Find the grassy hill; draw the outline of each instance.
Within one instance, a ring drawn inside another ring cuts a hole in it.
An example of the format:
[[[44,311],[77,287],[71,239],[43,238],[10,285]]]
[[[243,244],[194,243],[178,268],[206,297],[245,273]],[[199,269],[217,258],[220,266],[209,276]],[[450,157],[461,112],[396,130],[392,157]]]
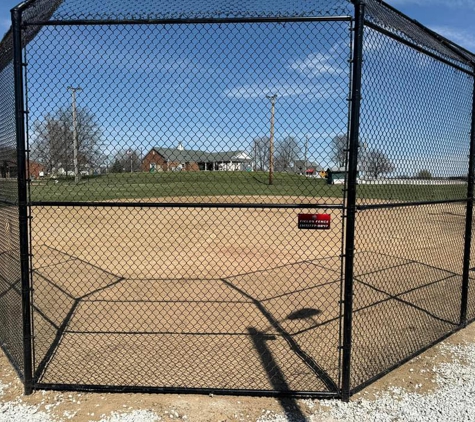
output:
[[[342,198],[344,185],[328,185],[324,179],[309,178],[293,174],[275,173],[273,186],[268,186],[268,174],[263,172],[161,172],[159,173],[135,173],[113,174],[84,178],[77,186],[72,179],[48,179],[33,181],[31,185],[31,197],[33,201],[98,201],[118,199],[162,198],[173,197],[238,196],[259,196],[259,202],[266,202],[265,196],[294,196],[316,198]],[[438,185],[404,185],[387,183],[380,185],[362,185],[358,187],[359,198],[405,201],[447,200],[464,198],[466,194],[466,184]]]

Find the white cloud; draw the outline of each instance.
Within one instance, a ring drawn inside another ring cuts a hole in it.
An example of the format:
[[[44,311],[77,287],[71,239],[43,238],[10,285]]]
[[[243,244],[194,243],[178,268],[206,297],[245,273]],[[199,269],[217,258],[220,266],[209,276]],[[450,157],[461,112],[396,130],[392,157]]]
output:
[[[475,10],[475,2],[472,0],[449,0],[451,1],[443,0],[388,0],[389,4],[396,7],[402,5],[406,5],[411,4],[421,6],[430,6],[432,7],[438,4],[441,4],[448,7],[454,8],[458,8],[467,10],[468,9]]]
[[[291,64],[290,68],[308,76],[321,76],[322,74],[339,75],[348,73],[348,67],[344,60],[338,58],[335,54],[327,53],[319,53],[321,52],[309,54],[304,60],[298,60]]]
[[[388,3],[396,8],[403,5],[415,5],[428,8],[427,9],[441,6],[453,9],[459,9],[464,12],[475,11],[475,0],[394,0],[387,0]],[[473,50],[475,47],[475,36],[467,30],[461,30],[456,28],[432,25],[426,23],[424,24],[434,31],[459,44],[463,47]]]
[[[434,26],[430,29],[440,34],[450,40],[470,50],[475,50],[475,34],[465,31],[450,27],[440,26]]]
[[[334,86],[329,84],[302,85],[298,83],[286,83],[284,84],[278,84],[271,87],[261,84],[248,84],[224,90],[224,95],[230,98],[243,99],[251,99],[264,98],[268,95],[276,94],[280,97],[291,97],[303,95],[306,96],[312,95],[312,100],[318,100],[322,99],[335,98],[339,96],[344,96],[346,93]]]
[[[326,74],[329,75],[343,75],[349,73],[347,59],[341,56],[345,49],[349,50],[350,46],[347,42],[341,42],[325,48],[321,51],[309,54],[305,58],[297,60],[290,65],[289,68],[297,72],[304,74],[309,77],[318,77]]]

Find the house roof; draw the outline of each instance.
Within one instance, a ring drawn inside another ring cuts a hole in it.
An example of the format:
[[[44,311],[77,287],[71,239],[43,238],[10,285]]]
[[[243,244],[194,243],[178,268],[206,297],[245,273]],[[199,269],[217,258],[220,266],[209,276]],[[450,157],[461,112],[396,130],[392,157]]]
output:
[[[295,160],[294,162],[294,166],[298,168],[302,168],[302,170],[305,166],[308,170],[308,168],[313,168],[317,171],[322,171],[323,169],[323,167],[315,162],[307,160],[305,163],[305,160]]]
[[[196,150],[191,150],[172,148],[155,147],[153,149],[165,159],[170,161],[189,162],[229,162],[227,161],[243,162],[250,161],[251,157],[243,151],[233,151],[211,152]]]

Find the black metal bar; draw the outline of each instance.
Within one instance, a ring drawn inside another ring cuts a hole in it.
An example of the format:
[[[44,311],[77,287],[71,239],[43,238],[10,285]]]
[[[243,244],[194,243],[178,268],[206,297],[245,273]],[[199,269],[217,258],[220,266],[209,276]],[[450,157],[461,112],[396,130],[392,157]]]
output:
[[[336,399],[341,397],[337,393],[327,392],[299,391],[289,390],[290,391],[256,390],[252,389],[194,388],[161,387],[139,386],[114,386],[89,384],[79,385],[74,384],[36,383],[34,388],[37,389],[63,391],[96,392],[121,393],[158,393],[181,394],[204,394],[244,396],[281,397],[318,398],[319,399]]]
[[[267,23],[318,22],[341,21],[351,21],[352,17],[348,16],[318,16],[316,17],[248,17],[226,18],[206,18],[184,19],[127,19],[123,20],[117,19],[107,19],[103,20],[97,19],[87,20],[89,19],[69,20],[65,21],[57,20],[30,22],[25,22],[24,26],[80,26],[103,25],[178,25],[201,24],[227,24],[250,23]]]
[[[21,12],[36,2],[38,0],[27,0],[18,5],[13,9],[10,11],[16,10],[20,12]]]
[[[467,74],[472,75],[474,74],[474,71],[468,69],[456,64],[445,58],[432,52],[431,51],[400,36],[396,34],[369,21],[365,21],[365,25],[368,27],[409,47],[424,54],[433,58]]]
[[[470,256],[471,254],[472,230],[474,195],[475,171],[474,167],[475,163],[475,82],[474,80],[473,91],[473,98],[472,115],[470,141],[469,165],[468,174],[467,199],[466,213],[465,236],[464,251],[462,289],[460,321],[460,325],[466,326],[469,289]]]
[[[467,198],[463,198],[459,199],[448,200],[430,201],[426,201],[404,202],[399,203],[379,204],[362,204],[356,206],[357,210],[362,210],[360,211],[366,210],[394,208],[408,207],[430,205],[443,204],[462,203],[467,202]]]
[[[121,208],[230,208],[253,209],[338,209],[343,209],[343,205],[327,204],[278,204],[258,203],[254,204],[236,203],[171,203],[125,202],[51,202],[33,201],[30,205],[38,207],[98,207]]]
[[[352,335],[353,297],[353,275],[354,255],[356,208],[357,172],[360,113],[363,52],[364,18],[365,4],[364,0],[354,0],[355,10],[355,33],[353,46],[351,100],[350,131],[348,161],[348,176],[346,237],[345,242],[345,271],[343,303],[343,333],[342,356],[342,377],[341,396],[344,401],[349,401],[351,385],[351,357]]]
[[[20,9],[13,9],[11,13],[12,19],[15,89],[15,108],[17,151],[18,187],[19,217],[20,252],[21,281],[22,289],[22,300],[24,367],[24,391],[26,395],[31,394],[33,389],[32,372],[31,304],[31,296],[29,266],[28,203],[27,200],[27,176],[25,138],[25,123],[23,82],[22,43],[22,18]]]

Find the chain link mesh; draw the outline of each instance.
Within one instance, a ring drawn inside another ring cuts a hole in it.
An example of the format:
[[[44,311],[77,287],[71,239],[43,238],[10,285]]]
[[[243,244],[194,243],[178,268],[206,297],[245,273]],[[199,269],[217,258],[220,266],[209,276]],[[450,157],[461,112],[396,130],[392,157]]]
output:
[[[353,387],[360,385],[456,329],[460,322],[468,166],[474,77],[453,68],[392,39],[370,28],[365,28],[359,160],[358,202],[361,208],[357,215],[355,267],[355,309],[353,323]],[[372,305],[358,310],[358,303],[364,298]],[[361,284],[368,290],[357,292]]]
[[[467,319],[473,322],[475,319],[475,259],[475,250],[472,243],[470,258],[469,275],[468,303],[467,304]],[[472,225],[472,239],[475,239],[475,229]]]
[[[475,55],[450,41],[424,27],[417,22],[408,18],[380,0],[366,0],[366,16],[367,21],[376,25],[380,28],[386,30],[395,35],[401,36],[403,40],[411,41],[417,47],[421,47],[430,52],[434,53],[440,57],[448,59],[454,63],[463,64],[467,70],[471,70],[475,61]]]
[[[20,273],[19,230],[17,171],[17,160],[15,116],[14,76],[12,62],[7,63],[0,60],[0,120],[0,343],[2,347],[8,354],[16,369],[21,372],[23,365],[22,314],[21,286]],[[2,51],[12,51],[11,38],[4,40]]]
[[[344,268],[348,182],[349,123],[352,98],[353,4],[344,0],[315,0],[307,2],[140,1],[39,0],[23,5],[28,157],[35,385],[59,388],[70,386],[160,388],[229,391],[329,393],[344,396],[341,363]],[[376,0],[367,0],[366,5],[356,215],[351,389],[356,389],[461,326],[465,232],[475,56]],[[0,43],[0,245],[0,341],[17,368],[23,367],[14,99],[11,30]],[[475,289],[470,271],[467,318],[475,319]]]
[[[39,0],[26,9],[27,21],[31,23],[41,22],[45,15],[54,10],[51,19],[59,21],[86,20],[169,20],[215,19],[238,18],[300,18],[320,16],[351,16],[352,10],[350,0],[314,0],[302,2],[298,1],[244,0],[246,1],[200,0],[191,3],[184,0],[169,2],[161,0],[129,0],[125,2],[119,2],[112,0],[107,0],[99,2],[92,0]]]
[[[344,173],[346,162],[350,51],[349,47],[350,21],[300,23],[95,26],[46,26],[28,46],[29,141],[36,173],[31,172],[32,234],[35,340],[35,370],[39,383],[190,388],[338,392],[342,214],[344,199]],[[329,230],[299,230],[298,214],[324,214],[331,219]],[[335,183],[327,183],[329,168]]]

